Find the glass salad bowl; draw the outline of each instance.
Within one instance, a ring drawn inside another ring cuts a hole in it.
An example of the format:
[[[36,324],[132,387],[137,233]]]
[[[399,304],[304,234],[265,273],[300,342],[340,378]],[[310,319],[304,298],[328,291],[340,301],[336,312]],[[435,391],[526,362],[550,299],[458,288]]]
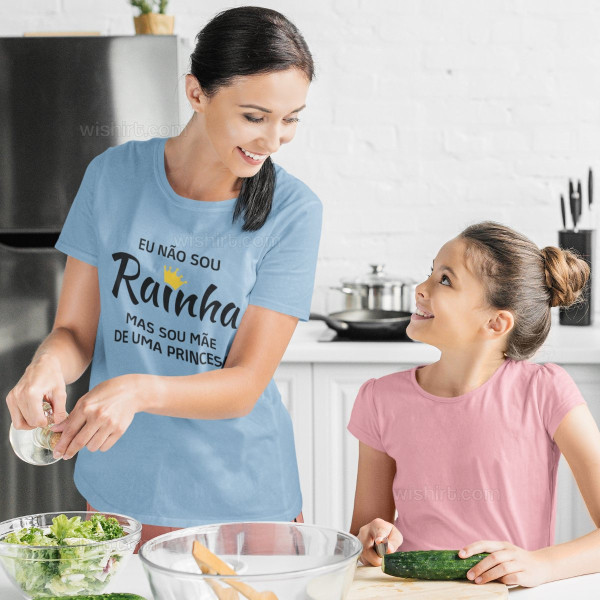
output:
[[[25,598],[31,599],[99,593],[103,591],[128,556],[132,554],[141,537],[141,524],[133,518],[117,514],[80,511],[69,511],[62,513],[43,513],[14,518],[0,523],[0,564],[12,582]],[[124,535],[110,539],[106,539],[117,534],[120,525]],[[117,523],[105,520],[115,518]]]
[[[159,536],[145,543],[139,551],[155,600],[210,600],[235,597],[241,600],[252,597],[268,600],[344,600],[352,583],[357,561],[363,547],[355,536],[337,530],[306,524],[283,522],[246,522],[208,525],[182,529]],[[235,571],[235,575],[219,575],[205,565],[198,565],[192,553],[195,541],[199,542]]]

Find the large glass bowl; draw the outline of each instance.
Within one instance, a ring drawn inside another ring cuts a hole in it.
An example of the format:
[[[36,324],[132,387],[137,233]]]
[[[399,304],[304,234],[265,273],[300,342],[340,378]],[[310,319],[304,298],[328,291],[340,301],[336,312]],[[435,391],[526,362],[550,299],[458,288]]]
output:
[[[346,597],[353,579],[357,561],[362,549],[360,541],[354,535],[313,525],[283,522],[252,522],[208,525],[184,529],[159,536],[145,543],[139,551],[155,600],[213,600],[228,597],[224,591],[231,588],[227,583],[234,580],[248,585],[260,592],[273,592],[278,600],[342,600]],[[192,549],[194,540],[199,541],[236,571],[237,575],[224,576],[203,574],[193,558]]]
[[[10,519],[0,523],[0,563],[11,581],[25,598],[31,599],[55,596],[99,593],[103,591],[109,582],[135,548],[141,538],[141,524],[134,519],[123,515],[108,513],[100,513],[110,517],[115,517],[127,534],[121,538],[103,542],[92,542],[84,545],[54,546],[27,546],[1,542],[9,533],[23,528],[36,527],[44,529],[50,526],[54,517],[64,514],[69,518],[79,516],[82,521],[90,519],[94,512],[78,511],[69,511],[62,513],[42,513]]]

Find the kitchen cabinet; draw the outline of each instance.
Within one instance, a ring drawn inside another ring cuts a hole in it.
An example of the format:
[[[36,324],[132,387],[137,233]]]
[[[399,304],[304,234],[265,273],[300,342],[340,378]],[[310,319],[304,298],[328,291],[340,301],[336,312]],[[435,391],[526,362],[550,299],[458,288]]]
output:
[[[367,380],[437,360],[437,350],[419,344],[350,342],[328,343],[317,342],[323,330],[310,323],[304,329],[297,340],[293,341],[274,377],[292,416],[304,503],[304,514],[307,522],[348,530],[351,523],[358,458],[358,441],[346,430],[355,397],[361,384]],[[555,336],[534,360],[541,362],[556,362],[567,370],[579,387],[596,421],[600,424],[600,329],[585,328],[591,347],[577,350]],[[556,534],[555,542],[560,543],[588,533],[594,526],[566,460],[561,456],[558,474]],[[565,328],[568,336],[574,335],[573,328]]]
[[[358,441],[346,429],[357,392],[361,385],[369,378],[378,377],[409,367],[404,365],[367,364],[358,365],[330,364],[313,364],[314,395],[313,399],[314,433],[315,479],[314,483],[315,513],[315,523],[345,530],[349,530],[353,507],[358,457]]]
[[[303,499],[303,516],[306,522],[314,522],[314,451],[312,443],[313,431],[312,371],[312,366],[308,364],[281,364],[276,372],[275,380],[284,404],[291,416],[294,428],[294,435],[300,480]]]

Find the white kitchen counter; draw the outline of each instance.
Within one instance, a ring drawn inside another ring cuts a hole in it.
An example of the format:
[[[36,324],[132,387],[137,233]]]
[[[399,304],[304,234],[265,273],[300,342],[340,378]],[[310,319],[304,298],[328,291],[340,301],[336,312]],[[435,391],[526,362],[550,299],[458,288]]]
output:
[[[580,600],[597,600],[600,596],[600,573],[563,580],[542,585],[532,588],[525,588],[517,587],[509,589],[510,600],[562,600],[569,598]],[[138,594],[149,600],[153,600],[149,584],[138,556],[134,555],[128,561],[124,568],[107,587],[105,593],[117,592]],[[22,596],[11,585],[3,571],[0,569],[0,600],[22,600]]]
[[[332,337],[335,333],[320,321],[300,322],[281,362],[285,363],[401,363],[424,364],[436,361],[439,357],[439,351],[434,347],[416,342],[386,341],[345,341],[327,342],[318,340]],[[555,320],[545,344],[532,360],[536,362],[551,362],[563,364],[600,364],[600,318],[596,318],[596,322],[592,327],[560,326],[556,315]]]

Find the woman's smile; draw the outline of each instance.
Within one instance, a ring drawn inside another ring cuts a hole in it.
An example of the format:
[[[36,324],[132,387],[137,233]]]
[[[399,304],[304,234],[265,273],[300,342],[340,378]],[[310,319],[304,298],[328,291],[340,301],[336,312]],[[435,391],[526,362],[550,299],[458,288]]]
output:
[[[246,162],[253,165],[258,165],[262,163],[269,155],[267,154],[263,155],[252,153],[243,148],[238,145],[237,149],[239,153]]]

